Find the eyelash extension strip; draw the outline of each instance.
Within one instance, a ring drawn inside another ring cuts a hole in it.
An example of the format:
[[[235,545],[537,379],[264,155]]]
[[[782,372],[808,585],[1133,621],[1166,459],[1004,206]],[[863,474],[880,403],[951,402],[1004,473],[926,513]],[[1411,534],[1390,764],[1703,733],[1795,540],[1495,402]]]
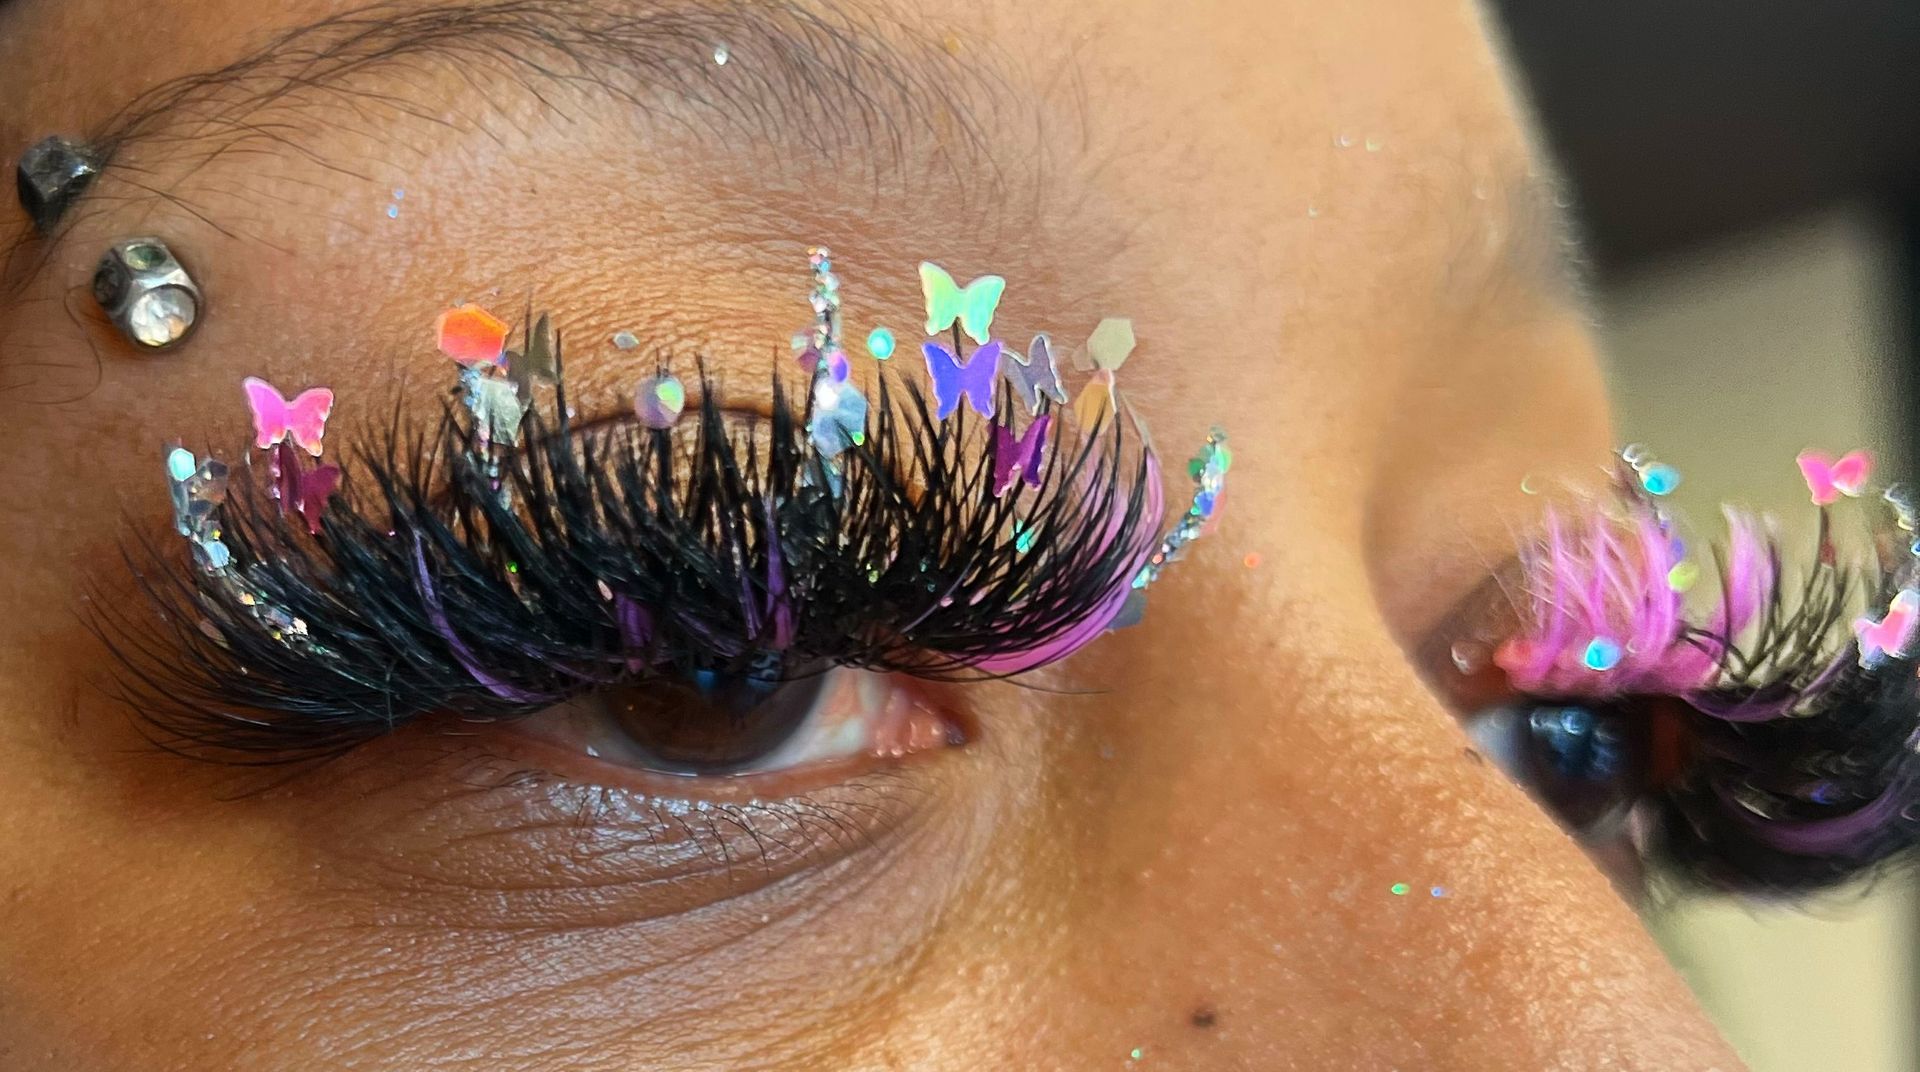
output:
[[[842,666],[944,679],[1010,676],[1046,665],[1139,618],[1148,586],[1214,518],[1232,456],[1217,429],[1191,463],[1194,500],[1165,535],[1159,461],[1129,408],[1091,405],[1092,424],[1074,420],[1045,334],[1019,358],[988,333],[1003,284],[988,276],[961,287],[934,265],[921,266],[930,333],[952,332],[924,345],[931,390],[880,364],[871,399],[859,390],[840,339],[839,283],[824,249],[811,253],[813,326],[795,337],[796,378],[774,370],[771,414],[754,420],[723,410],[703,365],[697,405],[665,366],[640,380],[631,419],[571,421],[559,335],[530,316],[517,349],[504,322],[473,305],[446,311],[437,325],[440,348],[459,365],[459,388],[437,422],[416,428],[400,418],[343,466],[319,463],[335,398],[326,388],[287,397],[259,379],[246,381],[258,448],[236,466],[174,446],[167,462],[177,532],[188,546],[188,568],[166,547],[146,544],[129,554],[139,583],[160,611],[160,628],[136,613],[104,612],[99,628],[121,655],[123,692],[162,748],[230,762],[281,762],[333,755],[430,714],[484,721],[525,715],[589,690],[657,678],[787,680]],[[1129,326],[1123,346],[1089,345],[1096,370],[1087,389],[1105,401],[1132,344]]]
[[[1617,503],[1578,520],[1553,515],[1521,554],[1522,627],[1494,656],[1515,689],[1533,702],[1596,702],[1639,710],[1646,719],[1665,720],[1682,753],[1674,769],[1646,788],[1657,818],[1648,853],[1675,875],[1700,885],[1752,893],[1791,894],[1826,887],[1912,859],[1920,832],[1920,667],[1916,662],[1916,625],[1920,625],[1920,555],[1912,498],[1899,486],[1882,492],[1879,511],[1868,505],[1870,458],[1859,451],[1834,460],[1810,450],[1797,459],[1820,514],[1811,561],[1793,570],[1769,526],[1735,509],[1726,509],[1728,538],[1702,555],[1691,552],[1683,523],[1661,502],[1679,475],[1632,447],[1621,456]],[[1835,504],[1860,497],[1865,549],[1843,552]],[[1718,597],[1699,607],[1687,597],[1706,560],[1720,577]]]

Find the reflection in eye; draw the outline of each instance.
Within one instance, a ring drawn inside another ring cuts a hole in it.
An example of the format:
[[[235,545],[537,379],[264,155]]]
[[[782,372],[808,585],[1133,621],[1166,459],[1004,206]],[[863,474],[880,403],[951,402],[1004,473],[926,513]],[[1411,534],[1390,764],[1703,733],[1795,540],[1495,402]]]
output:
[[[1645,725],[1645,717],[1633,718],[1617,704],[1518,702],[1485,709],[1466,720],[1465,728],[1479,750],[1551,810],[1568,829],[1584,839],[1597,840],[1615,833],[1644,785],[1648,763],[1645,736],[1638,728]]]
[[[960,725],[928,705],[888,675],[835,667],[817,674],[789,679],[700,671],[683,677],[654,679],[600,690],[573,699],[518,723],[517,730],[615,764],[673,776],[736,776],[797,771],[865,758],[893,758],[965,743]]]

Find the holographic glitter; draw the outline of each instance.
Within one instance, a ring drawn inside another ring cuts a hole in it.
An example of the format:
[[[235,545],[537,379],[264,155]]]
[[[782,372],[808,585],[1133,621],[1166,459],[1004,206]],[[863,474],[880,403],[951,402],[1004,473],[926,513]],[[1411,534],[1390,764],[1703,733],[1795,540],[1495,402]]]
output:
[[[229,476],[225,463],[211,457],[201,461],[183,447],[175,447],[168,452],[166,463],[174,512],[176,532],[190,541],[203,568],[213,571],[224,569],[230,561],[230,554],[220,539],[219,510],[226,498]]]
[[[1692,589],[1698,581],[1701,573],[1700,567],[1693,562],[1683,561],[1675,564],[1668,572],[1666,577],[1668,589],[1676,593],[1684,593]]]
[[[1872,668],[1888,658],[1907,658],[1911,653],[1916,626],[1920,626],[1920,591],[1904,589],[1894,595],[1884,616],[1878,621],[1865,617],[1856,618],[1851,625],[1858,639],[1859,659],[1861,666]]]
[[[1871,474],[1872,456],[1863,450],[1850,451],[1837,460],[1819,451],[1806,450],[1797,455],[1796,462],[1809,488],[1813,503],[1820,506],[1832,505],[1842,495],[1855,498],[1861,493]]]
[[[981,276],[961,288],[946,270],[930,262],[921,262],[919,269],[927,315],[925,328],[928,335],[937,335],[946,331],[958,321],[967,335],[978,344],[984,345],[989,341],[991,324],[1006,284],[1005,278],[995,275]]]
[[[1000,369],[1010,385],[1015,396],[1025,402],[1030,413],[1037,413],[1043,396],[1058,404],[1067,404],[1068,397],[1060,380],[1052,349],[1051,337],[1043,333],[1035,336],[1027,354],[1023,356],[1009,350],[1004,351]]]
[[[685,388],[681,381],[670,373],[663,372],[642,380],[636,388],[634,398],[634,410],[640,422],[650,428],[663,429],[672,427],[678,420],[686,402]]]
[[[614,334],[611,339],[613,346],[623,351],[632,350],[638,346],[637,336],[631,331],[623,330]]]
[[[1098,370],[1090,377],[1073,403],[1073,409],[1077,423],[1084,432],[1105,426],[1110,422],[1117,407],[1114,376],[1110,370]]]
[[[848,382],[850,365],[840,340],[841,297],[839,280],[832,270],[831,252],[826,247],[814,247],[808,251],[813,284],[808,299],[815,316],[800,359],[812,370],[812,400],[807,429],[817,454],[827,463],[852,446],[864,443],[868,403],[862,391]],[[831,468],[827,471],[828,483],[837,488]]]
[[[997,410],[994,389],[1004,348],[997,339],[977,348],[970,357],[957,354],[938,341],[928,340],[922,346],[938,407],[937,418],[944,420],[958,409],[963,399],[981,416],[991,418]]]
[[[300,392],[290,403],[274,385],[257,377],[246,377],[242,382],[252,416],[256,433],[255,446],[265,450],[289,439],[315,457],[321,455],[325,426],[334,403],[334,394],[330,388],[313,388]]]
[[[1109,318],[1101,320],[1085,343],[1085,354],[1088,362],[1092,368],[1116,372],[1125,362],[1136,347],[1136,340],[1131,320],[1123,318]]]
[[[435,326],[439,350],[461,364],[500,363],[510,328],[505,322],[477,305],[470,303],[442,312]]]
[[[520,394],[516,385],[511,379],[495,374],[483,374],[480,367],[469,365],[461,369],[460,378],[463,400],[474,416],[474,430],[482,444],[499,443],[511,446],[517,443],[527,401]]]
[[[1390,888],[1390,892],[1396,896],[1404,896],[1409,892],[1410,888],[1408,884],[1404,882],[1395,882]]]
[[[1187,545],[1204,534],[1220,504],[1226,475],[1231,466],[1232,456],[1224,430],[1216,427],[1210,433],[1205,443],[1189,462],[1188,471],[1195,484],[1195,491],[1190,507],[1135,578],[1134,589],[1144,589],[1154,582],[1166,565],[1182,556]]]
[[[1663,463],[1653,463],[1640,470],[1639,475],[1644,489],[1650,494],[1656,496],[1665,496],[1670,494],[1681,484],[1681,475],[1677,469]]]
[[[1609,671],[1619,664],[1622,656],[1622,649],[1618,641],[1608,637],[1596,637],[1589,642],[1583,653],[1582,662],[1588,669],[1598,672]]]
[[[866,344],[869,352],[876,360],[885,361],[892,357],[896,349],[896,338],[891,330],[883,326],[874,328],[867,337]]]

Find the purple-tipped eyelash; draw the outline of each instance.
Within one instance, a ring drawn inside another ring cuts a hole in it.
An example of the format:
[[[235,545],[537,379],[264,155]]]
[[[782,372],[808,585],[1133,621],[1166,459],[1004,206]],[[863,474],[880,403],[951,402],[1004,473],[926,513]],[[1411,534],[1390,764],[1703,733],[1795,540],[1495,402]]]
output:
[[[826,250],[811,251],[813,328],[794,339],[804,384],[790,392],[776,370],[772,414],[748,424],[722,413],[703,374],[697,405],[667,368],[642,378],[632,398],[635,421],[572,426],[558,334],[531,317],[517,351],[507,323],[472,304],[443,312],[435,326],[441,350],[458,365],[459,390],[437,429],[394,428],[341,471],[299,459],[288,439],[317,457],[335,401],[324,387],[286,396],[268,384],[248,384],[260,446],[273,452],[274,476],[262,490],[263,465],[228,466],[177,448],[167,458],[178,532],[190,544],[193,569],[143,571],[140,581],[163,611],[163,628],[108,610],[100,627],[127,657],[127,693],[165,746],[218,759],[239,752],[293,759],[333,753],[432,713],[479,720],[524,715],[582,692],[665,676],[782,681],[837,665],[947,679],[1016,674],[1046,665],[1137,619],[1146,589],[1216,512],[1230,455],[1218,430],[1189,466],[1197,489],[1185,517],[1163,534],[1160,465],[1129,406],[1113,402],[1112,374],[1134,345],[1130,323],[1105,320],[1088,346],[1104,364],[1093,424],[1071,422],[1061,386],[1031,390],[1032,368],[1009,374],[997,339],[968,352],[962,336],[987,333],[1000,284],[957,286],[923,265],[931,324],[946,311],[952,352],[979,381],[963,407],[937,375],[930,392],[881,368],[856,379],[841,341],[841,291]],[[892,353],[891,331],[876,330],[875,358]]]

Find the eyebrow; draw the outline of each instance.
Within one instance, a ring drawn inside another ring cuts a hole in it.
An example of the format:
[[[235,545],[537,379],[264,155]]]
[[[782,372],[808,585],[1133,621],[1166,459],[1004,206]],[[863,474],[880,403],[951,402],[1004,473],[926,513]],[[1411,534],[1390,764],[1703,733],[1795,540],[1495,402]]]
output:
[[[440,105],[404,78],[373,78],[381,72],[415,74],[448,63],[466,84],[483,87],[493,74],[511,78],[547,106],[566,115],[561,92],[583,88],[700,139],[748,138],[751,147],[777,146],[832,162],[840,174],[861,166],[875,174],[923,149],[957,175],[981,172],[1003,180],[999,167],[977,169],[987,147],[986,120],[1018,100],[977,56],[960,63],[952,36],[939,40],[907,23],[843,3],[803,7],[793,0],[638,0],[481,0],[434,3],[383,0],[283,32],[266,45],[222,67],[180,76],[144,91],[100,125],[90,142],[101,157],[101,171],[145,194],[166,198],[218,228],[217,223],[150,179],[156,159],[189,174],[223,156],[252,151],[292,151],[334,171],[354,173],[350,164],[322,158],[299,137],[317,123],[351,124],[375,104],[427,122],[447,124]],[[298,108],[300,121],[262,114],[281,106]]]

